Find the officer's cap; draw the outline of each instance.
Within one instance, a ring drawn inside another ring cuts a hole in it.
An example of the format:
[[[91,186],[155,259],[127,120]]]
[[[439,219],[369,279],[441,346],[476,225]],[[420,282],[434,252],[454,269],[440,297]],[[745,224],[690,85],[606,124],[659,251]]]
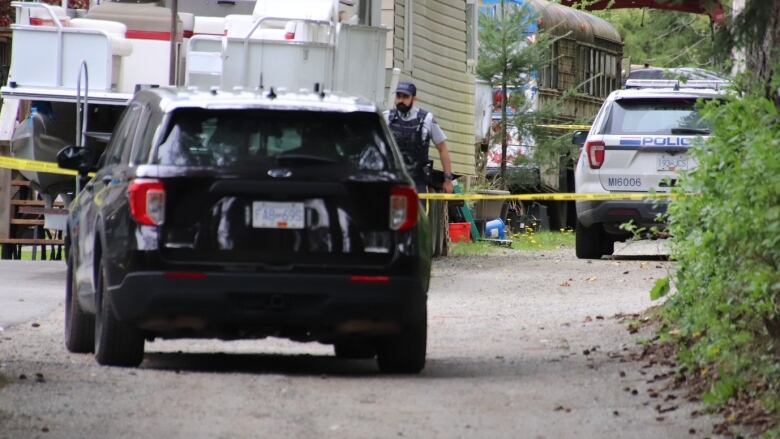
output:
[[[406,94],[410,96],[416,96],[416,86],[411,82],[405,81],[401,81],[398,85],[396,89],[396,93],[402,93]]]

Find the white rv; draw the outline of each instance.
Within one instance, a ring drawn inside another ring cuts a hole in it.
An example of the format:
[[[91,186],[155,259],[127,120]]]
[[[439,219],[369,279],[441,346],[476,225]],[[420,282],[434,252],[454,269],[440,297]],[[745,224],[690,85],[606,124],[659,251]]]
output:
[[[171,85],[225,90],[256,89],[320,93],[336,92],[365,98],[382,106],[385,98],[385,28],[359,25],[345,16],[338,0],[257,0],[250,11],[243,11],[249,2],[238,2],[240,15],[225,7],[207,9],[200,12],[224,15],[210,16],[194,15],[201,3],[182,0],[177,13],[153,3],[98,2],[86,10],[67,9],[67,0],[60,6],[29,2],[12,2],[17,17],[12,25],[12,57],[7,83],[2,86],[3,107],[0,113],[0,139],[10,143],[11,156],[53,162],[58,151],[68,144],[93,144],[98,151],[102,148],[122,110],[138,88]],[[54,198],[74,192],[74,178],[65,175],[22,171],[49,204]]]
[[[8,80],[0,90],[4,102],[0,114],[0,142],[9,142],[12,156],[52,162],[61,147],[72,144],[93,145],[96,152],[102,149],[126,104],[138,88],[172,84],[203,89],[281,90],[316,93],[334,92],[366,98],[381,107],[386,105],[386,92],[399,75],[417,80],[408,61],[397,66],[387,51],[403,33],[378,24],[393,25],[392,16],[405,13],[399,2],[389,12],[385,1],[315,0],[237,0],[209,3],[180,0],[174,13],[171,0],[159,3],[131,3],[94,0],[88,10],[69,9],[67,0],[60,6],[29,2],[12,2],[16,15],[13,31],[13,53]],[[455,145],[457,173],[473,175],[473,147],[466,147],[473,123],[444,112],[442,124],[459,123],[449,128]],[[50,207],[53,198],[74,193],[74,178],[56,174],[23,171]],[[435,254],[446,254],[446,202],[432,202],[429,211],[436,227]],[[474,77],[467,74],[465,30],[469,16],[464,5],[448,1],[448,8],[463,11],[463,23],[456,26],[462,36],[463,66],[452,67],[466,80]],[[473,115],[473,101],[468,97],[463,103],[469,115]],[[474,89],[465,82],[461,95],[469,97]],[[424,17],[431,12],[421,8],[413,13]],[[426,31],[415,24],[415,33]],[[0,230],[0,241],[9,235]],[[411,20],[411,7],[404,16]],[[439,85],[432,86],[436,97]]]

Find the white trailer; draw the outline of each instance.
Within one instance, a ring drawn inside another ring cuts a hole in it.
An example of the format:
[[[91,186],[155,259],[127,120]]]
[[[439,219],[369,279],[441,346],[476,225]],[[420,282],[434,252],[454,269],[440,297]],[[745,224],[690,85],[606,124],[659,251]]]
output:
[[[67,9],[67,0],[64,7],[32,2],[11,2],[16,11],[16,21],[12,26],[12,58],[7,83],[0,88],[3,99],[0,115],[0,141],[10,145],[10,155],[19,158],[53,162],[59,149],[68,144],[87,144],[99,151],[107,140],[121,112],[138,87],[169,85],[228,90],[259,89],[320,93],[334,92],[362,97],[383,106],[385,98],[385,45],[387,29],[339,22],[339,0],[257,0],[249,14],[228,14],[224,16],[197,16],[188,10],[198,8],[199,2],[181,0],[178,14],[155,3],[99,2],[86,11]],[[67,201],[75,190],[75,179],[66,175],[20,170],[34,188],[41,194],[50,213],[54,198],[61,196]],[[64,228],[64,221],[47,221],[47,227]],[[10,230],[0,230],[0,240],[12,238]],[[9,198],[8,187],[0,187],[0,195]]]
[[[320,93],[336,92],[365,98],[382,107],[386,104],[388,82],[385,67],[387,28],[357,24],[339,12],[339,0],[257,0],[250,14],[228,14],[224,16],[196,16],[200,2],[179,0],[177,14],[155,4],[107,2],[96,4],[86,11],[76,11],[41,3],[15,2],[16,22],[12,25],[13,51],[8,81],[0,90],[3,98],[0,133],[11,146],[11,154],[29,159],[54,162],[58,149],[67,144],[88,144],[98,151],[102,148],[121,112],[138,87],[172,85],[222,90],[255,89]],[[43,194],[48,206],[58,196],[71,197],[76,188],[73,177],[24,171],[33,186]],[[431,210],[432,222],[436,225],[435,254],[446,254],[447,225],[445,203],[437,202]]]

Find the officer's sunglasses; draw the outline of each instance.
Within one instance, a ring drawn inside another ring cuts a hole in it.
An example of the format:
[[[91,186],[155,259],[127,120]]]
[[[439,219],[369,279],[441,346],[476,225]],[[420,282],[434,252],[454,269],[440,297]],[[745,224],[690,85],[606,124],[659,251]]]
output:
[[[411,97],[411,95],[404,93],[397,92],[396,94],[396,98],[402,99]]]

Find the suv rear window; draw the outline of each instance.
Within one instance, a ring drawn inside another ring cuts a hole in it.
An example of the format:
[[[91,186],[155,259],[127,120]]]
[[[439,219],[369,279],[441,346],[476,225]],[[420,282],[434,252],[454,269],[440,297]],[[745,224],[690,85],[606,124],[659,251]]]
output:
[[[623,99],[614,102],[603,134],[646,134],[650,135],[677,134],[708,134],[711,128],[710,124],[701,118],[696,108],[696,99]]]
[[[391,154],[380,123],[380,116],[374,113],[360,112],[347,113],[285,110],[271,110],[179,109],[173,113],[163,140],[158,148],[154,162],[162,165],[222,167],[271,166],[277,164],[289,165],[318,163],[329,164],[350,164],[364,171],[383,171],[392,168]]]

